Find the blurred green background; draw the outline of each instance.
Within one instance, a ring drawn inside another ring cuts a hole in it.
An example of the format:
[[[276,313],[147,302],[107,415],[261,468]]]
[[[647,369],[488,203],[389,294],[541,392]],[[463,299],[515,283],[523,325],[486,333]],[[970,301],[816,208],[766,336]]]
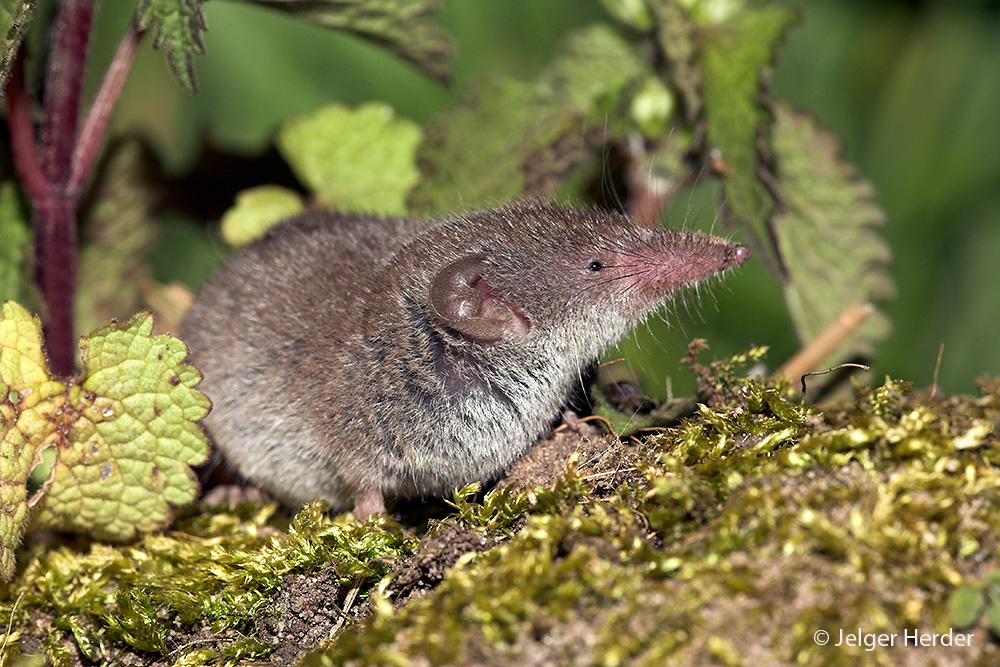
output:
[[[815,114],[824,126],[842,136],[845,154],[875,186],[888,218],[882,233],[892,250],[897,297],[884,305],[893,322],[893,336],[878,346],[873,382],[887,374],[930,386],[940,343],[945,346],[938,384],[947,392],[972,392],[977,376],[1000,373],[1000,347],[995,341],[1000,317],[1000,4],[979,2],[853,2],[842,0],[792,1],[802,19],[791,32],[773,72],[774,96]],[[506,0],[499,2],[444,0],[439,20],[455,41],[454,86],[447,89],[398,59],[355,38],[317,28],[253,6],[219,1],[205,4],[207,53],[195,60],[201,92],[191,97],[176,87],[160,55],[145,44],[114,117],[112,132],[145,136],[171,176],[180,180],[203,159],[205,149],[251,157],[267,153],[276,127],[290,115],[307,112],[328,101],[382,100],[416,121],[430,119],[467,91],[471,81],[496,73],[530,77],[545,66],[568,30],[607,18],[598,0]],[[778,285],[757,261],[701,297],[673,310],[672,327],[653,341],[669,359],[680,359],[690,337],[708,337],[714,356],[738,350],[752,342],[771,346],[770,363],[777,366],[797,349]],[[170,211],[155,259],[159,279],[179,277],[194,285],[225,255],[222,241],[193,245],[185,231],[201,223]],[[106,2],[100,16],[93,65],[102,72],[131,13]],[[719,230],[715,209],[695,199],[669,222]]]

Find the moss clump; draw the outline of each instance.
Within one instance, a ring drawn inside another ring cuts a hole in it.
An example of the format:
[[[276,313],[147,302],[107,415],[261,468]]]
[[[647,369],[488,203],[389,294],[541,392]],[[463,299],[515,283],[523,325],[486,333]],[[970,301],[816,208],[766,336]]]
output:
[[[819,410],[792,402],[783,386],[736,378],[732,364],[710,369],[729,404],[705,407],[679,427],[648,440],[638,453],[644,481],[623,485],[610,495],[596,497],[573,461],[554,490],[492,491],[480,504],[458,497],[459,514],[475,529],[514,536],[495,549],[460,560],[432,595],[397,609],[382,601],[371,619],[310,656],[304,664],[409,664],[418,656],[423,664],[560,664],[897,665],[904,650],[916,664],[995,664],[1000,654],[983,625],[966,630],[974,634],[972,647],[903,648],[903,632],[947,632],[952,625],[947,598],[964,581],[980,577],[998,557],[1000,482],[996,426],[1000,416],[1000,382],[983,383],[981,398],[912,396],[908,384],[892,380],[873,390],[858,388],[853,403]],[[840,642],[840,632],[858,632],[896,634],[895,647],[874,651]],[[830,644],[818,645],[813,634],[822,629],[831,635]],[[522,524],[511,518],[524,508]]]
[[[161,657],[161,664],[230,664],[264,657],[274,648],[256,631],[262,614],[267,613],[270,596],[289,572],[334,568],[338,582],[345,588],[371,588],[389,572],[392,560],[412,553],[416,542],[382,519],[363,524],[332,520],[321,505],[308,506],[289,523],[275,512],[275,506],[245,504],[232,513],[206,512],[204,507],[189,510],[170,533],[147,536],[129,548],[93,544],[83,551],[67,545],[48,549],[41,543],[32,544],[25,566],[13,583],[0,587],[0,616],[13,630],[0,638],[4,648],[0,665],[16,664],[17,655],[42,652],[56,665],[73,665],[84,659],[101,662],[119,659],[124,652],[139,652]]]

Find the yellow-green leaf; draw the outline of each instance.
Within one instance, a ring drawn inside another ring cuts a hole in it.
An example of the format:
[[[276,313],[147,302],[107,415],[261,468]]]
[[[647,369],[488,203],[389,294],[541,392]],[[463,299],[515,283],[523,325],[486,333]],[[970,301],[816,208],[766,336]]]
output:
[[[262,236],[271,226],[304,210],[305,206],[298,194],[282,186],[261,186],[240,192],[236,198],[236,204],[225,213],[221,221],[221,232],[223,237],[230,245],[237,246],[246,244]]]
[[[352,109],[340,104],[331,104],[306,117],[292,118],[281,130],[278,141],[278,148],[300,180],[310,188],[324,207],[347,212],[371,212],[390,215],[400,215],[406,212],[405,197],[419,177],[414,154],[423,137],[419,125],[409,120],[396,117],[393,109],[385,104],[370,103]]]
[[[8,301],[3,306],[0,322],[0,578],[9,579],[14,571],[14,550],[19,542],[28,516],[27,480],[31,472],[41,460],[40,451],[53,444],[55,433],[55,414],[60,409],[65,386],[51,380],[41,349],[41,323],[16,303]]]
[[[84,532],[105,539],[129,539],[137,530],[149,531],[167,524],[171,520],[170,504],[183,504],[195,500],[198,488],[191,467],[207,458],[207,440],[195,423],[208,413],[209,399],[193,388],[200,380],[200,373],[194,367],[182,365],[188,349],[179,339],[168,335],[151,335],[153,320],[149,313],[141,313],[123,326],[113,323],[103,326],[82,341],[84,372],[78,384],[70,388],[65,409],[68,442],[63,443],[46,492],[33,517],[33,527],[47,527]]]
[[[194,501],[198,486],[191,467],[208,457],[207,441],[195,422],[207,414],[210,401],[193,387],[201,380],[198,370],[183,364],[187,351],[184,343],[170,335],[152,335],[153,318],[148,312],[137,315],[127,325],[107,324],[82,340],[84,373],[69,385],[52,380],[42,353],[40,323],[22,307],[11,301],[5,302],[0,327],[0,578],[8,579],[13,575],[15,549],[25,529],[55,528],[83,533],[102,539],[127,539],[136,533],[164,527],[171,519],[170,506]],[[53,448],[56,459],[43,486],[28,499],[26,481],[46,448]]]

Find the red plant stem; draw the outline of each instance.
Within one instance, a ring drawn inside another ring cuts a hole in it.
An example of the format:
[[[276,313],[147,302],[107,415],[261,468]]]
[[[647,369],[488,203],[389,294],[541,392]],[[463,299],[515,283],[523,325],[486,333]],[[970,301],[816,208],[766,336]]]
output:
[[[77,227],[76,210],[79,199],[61,191],[43,201],[36,204],[34,211],[34,224],[36,267],[36,283],[45,301],[47,312],[43,325],[45,343],[50,370],[59,378],[68,378],[76,373],[75,359],[77,346],[73,324],[75,287],[77,263]]]
[[[50,188],[39,161],[35,133],[31,115],[31,102],[25,83],[23,60],[19,57],[13,64],[7,85],[6,96],[8,111],[7,116],[12,152],[20,180],[26,193],[33,202],[47,199],[50,195]]]
[[[80,111],[80,102],[85,73],[91,23],[95,0],[62,0],[56,21],[54,45],[49,59],[46,82],[45,110],[42,131],[42,143],[41,160],[44,172],[55,189],[62,189],[68,182]]]
[[[113,110],[123,88],[129,72],[134,62],[142,34],[134,22],[129,27],[120,44],[90,108],[73,151],[70,176],[67,185],[67,190],[77,196],[81,192],[98,152],[99,147],[105,133]]]

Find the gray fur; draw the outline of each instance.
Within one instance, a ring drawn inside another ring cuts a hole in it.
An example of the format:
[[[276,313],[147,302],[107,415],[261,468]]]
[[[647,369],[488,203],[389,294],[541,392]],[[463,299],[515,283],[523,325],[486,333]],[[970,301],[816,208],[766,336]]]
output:
[[[457,217],[441,223],[310,213],[280,224],[263,239],[237,252],[206,286],[184,325],[192,362],[205,374],[201,389],[214,401],[204,423],[214,443],[246,478],[291,506],[322,498],[337,508],[357,507],[361,514],[381,510],[381,497],[446,493],[456,486],[498,475],[544,433],[583,370],[679,288],[744,262],[750,254],[745,247],[706,235],[645,228],[617,215],[575,210],[551,204],[527,203]],[[482,300],[483,311],[472,317],[439,312],[429,297],[435,278],[447,265],[481,254],[483,274],[471,287],[458,280],[439,280],[438,296],[461,296],[459,314]]]

